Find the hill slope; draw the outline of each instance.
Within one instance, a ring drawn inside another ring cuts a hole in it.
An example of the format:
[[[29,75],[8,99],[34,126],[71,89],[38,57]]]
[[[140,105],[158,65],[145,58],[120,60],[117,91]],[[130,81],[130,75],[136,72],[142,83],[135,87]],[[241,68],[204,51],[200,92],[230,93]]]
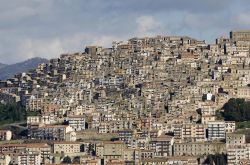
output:
[[[0,63],[0,69],[7,66],[7,64]]]
[[[14,76],[15,74],[23,72],[26,72],[31,69],[35,68],[41,63],[47,63],[48,61],[49,60],[42,58],[36,57],[27,60],[23,62],[18,63],[10,65],[8,65],[1,67],[1,63],[0,66],[0,80],[2,80],[10,78]]]

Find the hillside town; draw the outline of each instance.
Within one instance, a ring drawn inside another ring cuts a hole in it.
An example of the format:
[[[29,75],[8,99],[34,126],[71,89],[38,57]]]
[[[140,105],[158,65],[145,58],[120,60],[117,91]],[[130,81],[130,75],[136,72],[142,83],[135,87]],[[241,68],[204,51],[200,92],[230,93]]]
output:
[[[25,109],[29,114],[20,126],[27,132],[22,136],[10,129],[0,129],[0,165],[29,165],[75,164],[92,165],[194,165],[207,164],[208,156],[220,155],[225,157],[225,163],[229,165],[250,164],[250,142],[244,132],[240,132],[235,120],[226,120],[218,114],[222,113],[224,105],[232,98],[241,98],[248,101],[250,97],[250,30],[231,31],[229,36],[217,38],[215,43],[211,44],[186,36],[163,36],[136,38],[132,38],[127,41],[114,41],[111,48],[105,48],[101,46],[87,46],[83,52],[68,54],[63,54],[58,58],[50,59],[48,63],[43,63],[28,72],[17,74],[9,79],[0,81],[0,98],[1,104],[17,104]]]

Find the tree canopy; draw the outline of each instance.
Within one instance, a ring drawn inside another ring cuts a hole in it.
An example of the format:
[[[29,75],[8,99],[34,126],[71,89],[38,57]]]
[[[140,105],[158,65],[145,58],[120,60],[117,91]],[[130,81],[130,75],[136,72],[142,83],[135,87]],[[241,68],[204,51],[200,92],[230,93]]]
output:
[[[75,158],[74,156],[73,163],[76,164],[80,164],[80,158],[81,157],[77,156]]]
[[[68,164],[72,163],[71,158],[68,156],[64,157],[64,158],[62,162],[64,164]]]
[[[14,103],[12,104],[0,104],[0,125],[3,124],[16,122],[20,122],[25,120],[26,118],[25,109],[19,105]]]
[[[212,165],[216,164],[214,165],[226,165],[227,163],[227,156],[223,153],[221,154],[217,154],[213,155],[209,154],[207,157],[207,158],[204,163],[207,164]]]
[[[250,102],[243,99],[235,98],[231,98],[224,106],[224,116],[225,120],[230,121],[238,121],[236,122],[246,121],[250,120]]]

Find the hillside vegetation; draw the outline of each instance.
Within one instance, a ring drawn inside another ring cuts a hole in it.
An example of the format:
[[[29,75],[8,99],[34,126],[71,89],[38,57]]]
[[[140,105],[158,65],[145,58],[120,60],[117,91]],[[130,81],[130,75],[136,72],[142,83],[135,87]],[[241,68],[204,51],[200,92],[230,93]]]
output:
[[[24,108],[23,108],[17,104],[0,104],[0,125],[14,123],[22,122],[26,120],[26,113]]]

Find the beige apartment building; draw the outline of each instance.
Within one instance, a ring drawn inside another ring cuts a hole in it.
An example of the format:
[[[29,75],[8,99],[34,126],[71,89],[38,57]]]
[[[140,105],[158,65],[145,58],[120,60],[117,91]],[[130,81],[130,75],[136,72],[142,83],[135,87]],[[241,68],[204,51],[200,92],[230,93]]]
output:
[[[230,39],[232,39],[234,41],[250,41],[250,31],[248,30],[240,30],[238,31],[231,31],[230,34]]]
[[[237,97],[240,98],[250,99],[250,87],[248,86],[244,86],[242,87],[238,87],[237,90]]]
[[[53,153],[60,154],[70,154],[79,153],[80,151],[80,143],[75,142],[63,141],[61,142],[55,142],[53,145]]]
[[[192,142],[188,143],[175,143],[174,146],[174,156],[199,156],[211,154],[220,153],[225,152],[225,147],[226,147],[225,143],[219,142]]]
[[[231,133],[227,133],[226,136],[226,145],[227,147],[232,146],[243,146],[247,143],[246,142],[245,134]]]
[[[51,153],[52,153],[51,146],[45,143],[30,143],[25,145],[26,147],[26,151],[29,152],[39,153],[41,158],[40,162],[43,164],[47,163],[51,163],[53,159],[53,157]]]
[[[168,136],[164,135],[165,136],[161,136],[156,138],[152,138],[149,142],[149,150],[154,150],[155,156],[160,157],[167,157],[172,156],[172,147],[174,142],[174,138],[172,136]]]
[[[246,145],[244,146],[231,146],[227,148],[227,155],[228,165],[239,165],[242,159],[243,160],[249,160],[250,158],[250,147]]]
[[[182,131],[182,139],[192,141],[204,141],[206,138],[206,128],[204,124],[183,124]]]
[[[125,161],[136,162],[138,164],[141,158],[140,156],[141,152],[139,149],[124,149],[124,159]]]
[[[115,141],[113,142],[104,142],[103,145],[103,155],[105,162],[106,162],[111,159],[123,159],[124,155],[124,151],[125,145],[123,142],[119,141]]]

